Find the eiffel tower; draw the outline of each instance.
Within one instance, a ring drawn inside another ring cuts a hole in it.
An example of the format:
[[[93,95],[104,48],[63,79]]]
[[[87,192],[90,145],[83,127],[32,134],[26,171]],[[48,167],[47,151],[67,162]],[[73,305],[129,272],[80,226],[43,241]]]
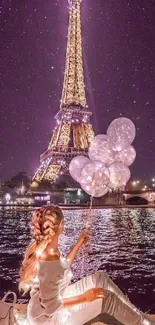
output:
[[[53,132],[53,134],[47,150],[40,156],[40,166],[33,178],[31,188],[37,188],[41,182],[48,181],[51,183],[55,183],[59,174],[67,174],[70,161],[77,155],[83,155],[87,156],[89,143],[90,143],[94,136],[93,128],[90,121],[91,112],[87,110],[86,96],[85,91],[83,67],[82,50],[81,21],[81,0],[69,0],[69,23],[67,43],[66,59],[64,79],[62,94],[59,111],[55,117],[56,121],[56,126]]]

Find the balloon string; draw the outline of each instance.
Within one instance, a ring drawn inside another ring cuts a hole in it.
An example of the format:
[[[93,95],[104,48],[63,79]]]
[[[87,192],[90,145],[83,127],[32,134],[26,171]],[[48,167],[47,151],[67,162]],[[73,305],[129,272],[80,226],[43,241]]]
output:
[[[86,216],[86,220],[85,229],[88,231],[90,227],[91,216],[93,203],[93,196],[91,196],[90,200],[90,204],[89,209]]]
[[[90,231],[89,231],[91,224],[92,206],[93,208],[93,196],[91,196],[90,200],[90,204],[89,209],[85,217],[86,219],[85,225],[85,229],[88,233],[89,237],[89,242],[87,248],[85,247],[82,248],[82,276],[84,276],[84,268],[86,259],[88,256],[88,250],[89,252],[91,241],[90,243]]]

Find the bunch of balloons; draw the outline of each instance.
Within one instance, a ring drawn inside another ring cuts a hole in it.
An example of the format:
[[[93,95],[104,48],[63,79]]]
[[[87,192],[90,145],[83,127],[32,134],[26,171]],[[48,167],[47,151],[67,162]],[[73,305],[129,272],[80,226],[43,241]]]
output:
[[[131,145],[135,137],[136,133],[135,125],[133,123],[130,119],[124,118],[123,117],[114,120],[108,128],[106,136],[101,134],[96,136],[92,141],[89,147],[88,154],[89,158],[82,156],[78,156],[72,159],[69,168],[70,174],[74,180],[80,183],[82,189],[88,194],[94,197],[100,197],[104,195],[111,189],[118,189],[127,184],[129,180],[131,175],[129,167],[134,161],[136,157],[136,153],[135,149]]]

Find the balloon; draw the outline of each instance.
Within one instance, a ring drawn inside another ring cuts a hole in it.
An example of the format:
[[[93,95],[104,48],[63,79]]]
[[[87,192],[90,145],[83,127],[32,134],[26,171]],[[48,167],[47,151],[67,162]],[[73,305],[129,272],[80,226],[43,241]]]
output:
[[[108,189],[109,179],[109,172],[102,162],[98,161],[90,161],[89,163],[84,166],[83,170],[82,170],[80,183],[83,190],[88,194],[95,197],[100,197],[104,195],[108,192],[109,188]]]
[[[122,151],[116,153],[115,157],[115,161],[118,162],[122,162],[124,165],[129,166],[133,163],[136,157],[136,152],[134,148],[132,148],[134,147],[130,145],[130,146]]]
[[[108,138],[113,150],[117,151],[121,151],[129,146],[133,141],[135,137],[136,133],[135,125],[133,123],[130,119],[121,117],[123,118],[121,118],[115,119],[110,125],[108,128],[107,133]]]
[[[131,174],[129,168],[122,163],[116,162],[109,167],[110,177],[110,182],[109,187],[114,188],[119,188],[125,185],[129,181]]]
[[[89,159],[87,157],[83,156],[78,156],[74,158],[73,158],[71,162],[70,161],[69,170],[70,174],[75,181],[80,182],[81,173],[83,168],[89,161]]]
[[[106,140],[108,139],[106,135],[97,135],[92,141],[89,147],[88,154],[90,159],[93,160],[99,160],[103,162],[107,167],[112,164],[115,160],[115,154],[111,147],[110,143]]]
[[[96,135],[92,141],[91,142],[91,143],[95,140],[101,139],[99,140],[106,141],[108,139],[107,135],[103,134],[99,134],[97,135]]]

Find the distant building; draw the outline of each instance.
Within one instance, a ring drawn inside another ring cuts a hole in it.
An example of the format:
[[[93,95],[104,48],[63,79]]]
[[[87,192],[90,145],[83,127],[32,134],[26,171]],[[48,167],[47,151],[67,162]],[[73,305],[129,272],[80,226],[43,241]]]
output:
[[[35,200],[33,196],[29,195],[18,195],[15,202],[17,206],[18,205],[33,205],[31,206],[35,205]]]
[[[78,188],[66,188],[64,191],[64,204],[87,204],[85,203],[89,202],[89,197],[85,192]]]
[[[56,189],[56,188],[49,191],[40,190],[34,189],[29,191],[29,195],[30,194],[33,196],[34,200],[36,206],[39,206],[48,204],[63,204],[64,202],[64,191],[61,189]]]

